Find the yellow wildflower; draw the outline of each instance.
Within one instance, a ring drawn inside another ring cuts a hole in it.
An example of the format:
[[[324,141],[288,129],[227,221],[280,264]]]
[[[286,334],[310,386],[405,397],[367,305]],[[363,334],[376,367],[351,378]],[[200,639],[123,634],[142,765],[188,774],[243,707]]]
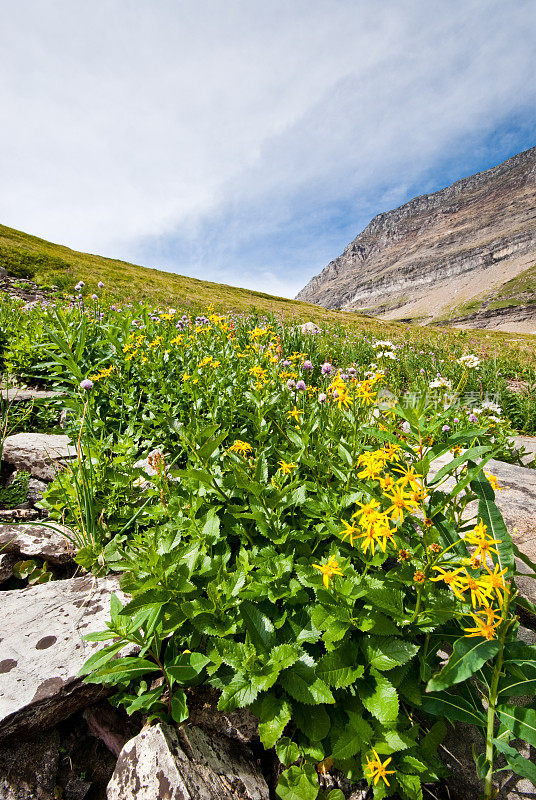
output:
[[[292,462],[288,462],[288,463],[281,459],[278,463],[280,467],[280,471],[284,474],[290,474],[292,471],[296,466],[296,464]]]
[[[326,589],[329,588],[329,582],[331,577],[335,575],[343,575],[342,571],[339,567],[337,560],[332,556],[327,563],[323,564],[313,564],[312,566],[316,569],[320,571],[323,577],[323,582]]]
[[[470,614],[475,623],[475,626],[471,628],[464,628],[465,634],[468,638],[480,636],[488,640],[493,640],[496,636],[496,630],[502,620],[495,621],[495,612],[489,608],[485,608],[480,614],[485,614],[485,619],[478,615],[473,613]]]
[[[236,440],[233,444],[229,449],[230,452],[238,453],[243,456],[245,456],[249,453],[253,451],[252,446],[248,443],[244,441],[240,440]]]
[[[392,757],[387,758],[383,763],[381,760],[375,749],[373,747],[372,751],[374,755],[374,759],[372,761],[367,754],[366,761],[366,768],[370,774],[366,777],[376,785],[381,777],[387,786],[390,786],[386,776],[391,774],[395,774],[396,770],[387,770],[387,766],[392,762]]]

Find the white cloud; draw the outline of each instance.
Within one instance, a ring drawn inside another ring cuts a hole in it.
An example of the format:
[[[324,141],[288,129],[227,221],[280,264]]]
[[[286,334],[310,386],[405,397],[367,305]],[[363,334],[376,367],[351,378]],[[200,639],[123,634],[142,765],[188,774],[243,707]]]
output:
[[[364,1],[348,0],[161,0],[153,5],[137,0],[98,0],[90,5],[76,0],[4,2],[0,32],[0,222],[72,246],[278,293],[292,293],[339,251],[327,227],[341,202],[355,236],[360,213],[384,200],[386,209],[404,200],[412,188],[432,179],[434,168],[451,152],[471,164],[468,153],[510,118],[534,116],[536,85],[533,79],[535,19],[533,0],[452,0]]]

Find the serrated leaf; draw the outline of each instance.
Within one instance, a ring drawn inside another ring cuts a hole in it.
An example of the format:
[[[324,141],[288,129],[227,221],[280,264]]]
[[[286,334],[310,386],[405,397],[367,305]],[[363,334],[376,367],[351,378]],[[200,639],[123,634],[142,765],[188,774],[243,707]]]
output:
[[[267,652],[272,648],[275,643],[274,626],[266,615],[254,604],[246,600],[240,605],[240,612],[245,624],[252,642],[258,651],[263,652]]]
[[[501,646],[498,640],[488,640],[481,638],[462,637],[455,641],[452,654],[447,663],[439,673],[430,679],[427,685],[427,691],[440,691],[465,680],[472,675],[499,652]]]
[[[359,696],[366,709],[383,724],[392,722],[397,718],[399,710],[399,705],[398,694],[395,688],[389,680],[379,672],[371,671],[371,675],[374,685],[366,684],[361,684],[358,689]]]
[[[227,685],[223,687],[222,693],[218,703],[218,710],[232,710],[250,705],[257,697],[258,691],[252,684],[250,679],[243,674],[237,673]]]
[[[317,774],[313,766],[309,764],[305,764],[300,767],[296,766],[291,767],[283,772],[280,777],[276,790],[276,794],[283,800],[315,800],[319,791],[318,779]]]
[[[373,736],[373,729],[358,713],[350,712],[350,723],[344,727],[341,733],[334,742],[333,747],[332,758],[339,760],[343,760],[351,758],[359,752],[366,750]]]
[[[335,650],[328,653],[321,657],[316,667],[316,674],[320,678],[328,685],[337,688],[344,688],[351,685],[356,680],[364,674],[364,666],[360,664],[355,665],[358,649],[347,642]]]
[[[281,736],[287,724],[291,719],[292,711],[290,704],[283,698],[279,698],[272,694],[268,694],[262,700],[259,718],[259,731],[260,739],[263,745],[267,750],[274,746]]]
[[[418,775],[408,775],[401,772],[397,772],[396,777],[402,795],[410,800],[423,800],[421,780]]]
[[[398,638],[390,638],[374,636],[370,636],[364,638],[362,647],[369,663],[374,668],[380,671],[386,671],[400,665],[404,664],[413,658],[419,650],[419,645],[408,642]]]

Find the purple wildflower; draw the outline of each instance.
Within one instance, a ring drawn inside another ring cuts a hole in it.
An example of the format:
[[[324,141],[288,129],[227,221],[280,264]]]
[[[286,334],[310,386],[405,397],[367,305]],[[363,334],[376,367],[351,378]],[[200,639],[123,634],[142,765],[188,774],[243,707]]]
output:
[[[311,361],[309,360],[305,360],[302,366],[302,369],[307,370],[311,370],[313,369],[313,365]]]
[[[333,369],[332,366],[329,362],[325,362],[322,366],[321,371],[323,375],[327,374],[330,375]]]
[[[295,381],[291,379],[290,378],[287,382],[287,388],[290,390],[292,390],[296,385]]]
[[[444,425],[442,428],[443,431],[446,432],[450,431],[451,429],[449,425]]]
[[[469,416],[469,422],[474,423],[478,422],[478,418],[475,414],[471,413]]]
[[[457,417],[453,419],[453,424],[458,424],[460,420]]]
[[[97,285],[99,289],[103,289],[104,287],[104,283],[101,281],[99,281]]]
[[[81,389],[85,391],[89,390],[94,387],[92,386],[94,385],[92,381],[86,378],[81,381],[79,385]]]
[[[326,402],[327,396],[325,393],[320,393],[318,397],[318,402],[322,404]]]
[[[296,389],[303,391],[306,389],[306,385],[304,381],[303,380],[299,380],[296,384]]]

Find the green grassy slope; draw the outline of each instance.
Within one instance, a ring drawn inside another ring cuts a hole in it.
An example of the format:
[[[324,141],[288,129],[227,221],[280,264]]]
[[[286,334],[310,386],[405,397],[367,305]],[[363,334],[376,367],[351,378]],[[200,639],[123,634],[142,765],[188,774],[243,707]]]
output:
[[[179,306],[191,305],[195,308],[205,308],[211,303],[220,311],[236,311],[249,310],[253,306],[260,311],[278,313],[286,317],[313,321],[317,323],[355,321],[366,317],[350,313],[331,312],[317,306],[246,289],[200,280],[101,256],[75,251],[28,234],[0,225],[0,266],[5,267],[10,275],[29,278],[44,286],[57,285],[62,291],[71,292],[78,281],[82,279],[90,290],[96,289],[98,281],[104,282],[107,296],[119,301],[147,300],[156,304]]]

